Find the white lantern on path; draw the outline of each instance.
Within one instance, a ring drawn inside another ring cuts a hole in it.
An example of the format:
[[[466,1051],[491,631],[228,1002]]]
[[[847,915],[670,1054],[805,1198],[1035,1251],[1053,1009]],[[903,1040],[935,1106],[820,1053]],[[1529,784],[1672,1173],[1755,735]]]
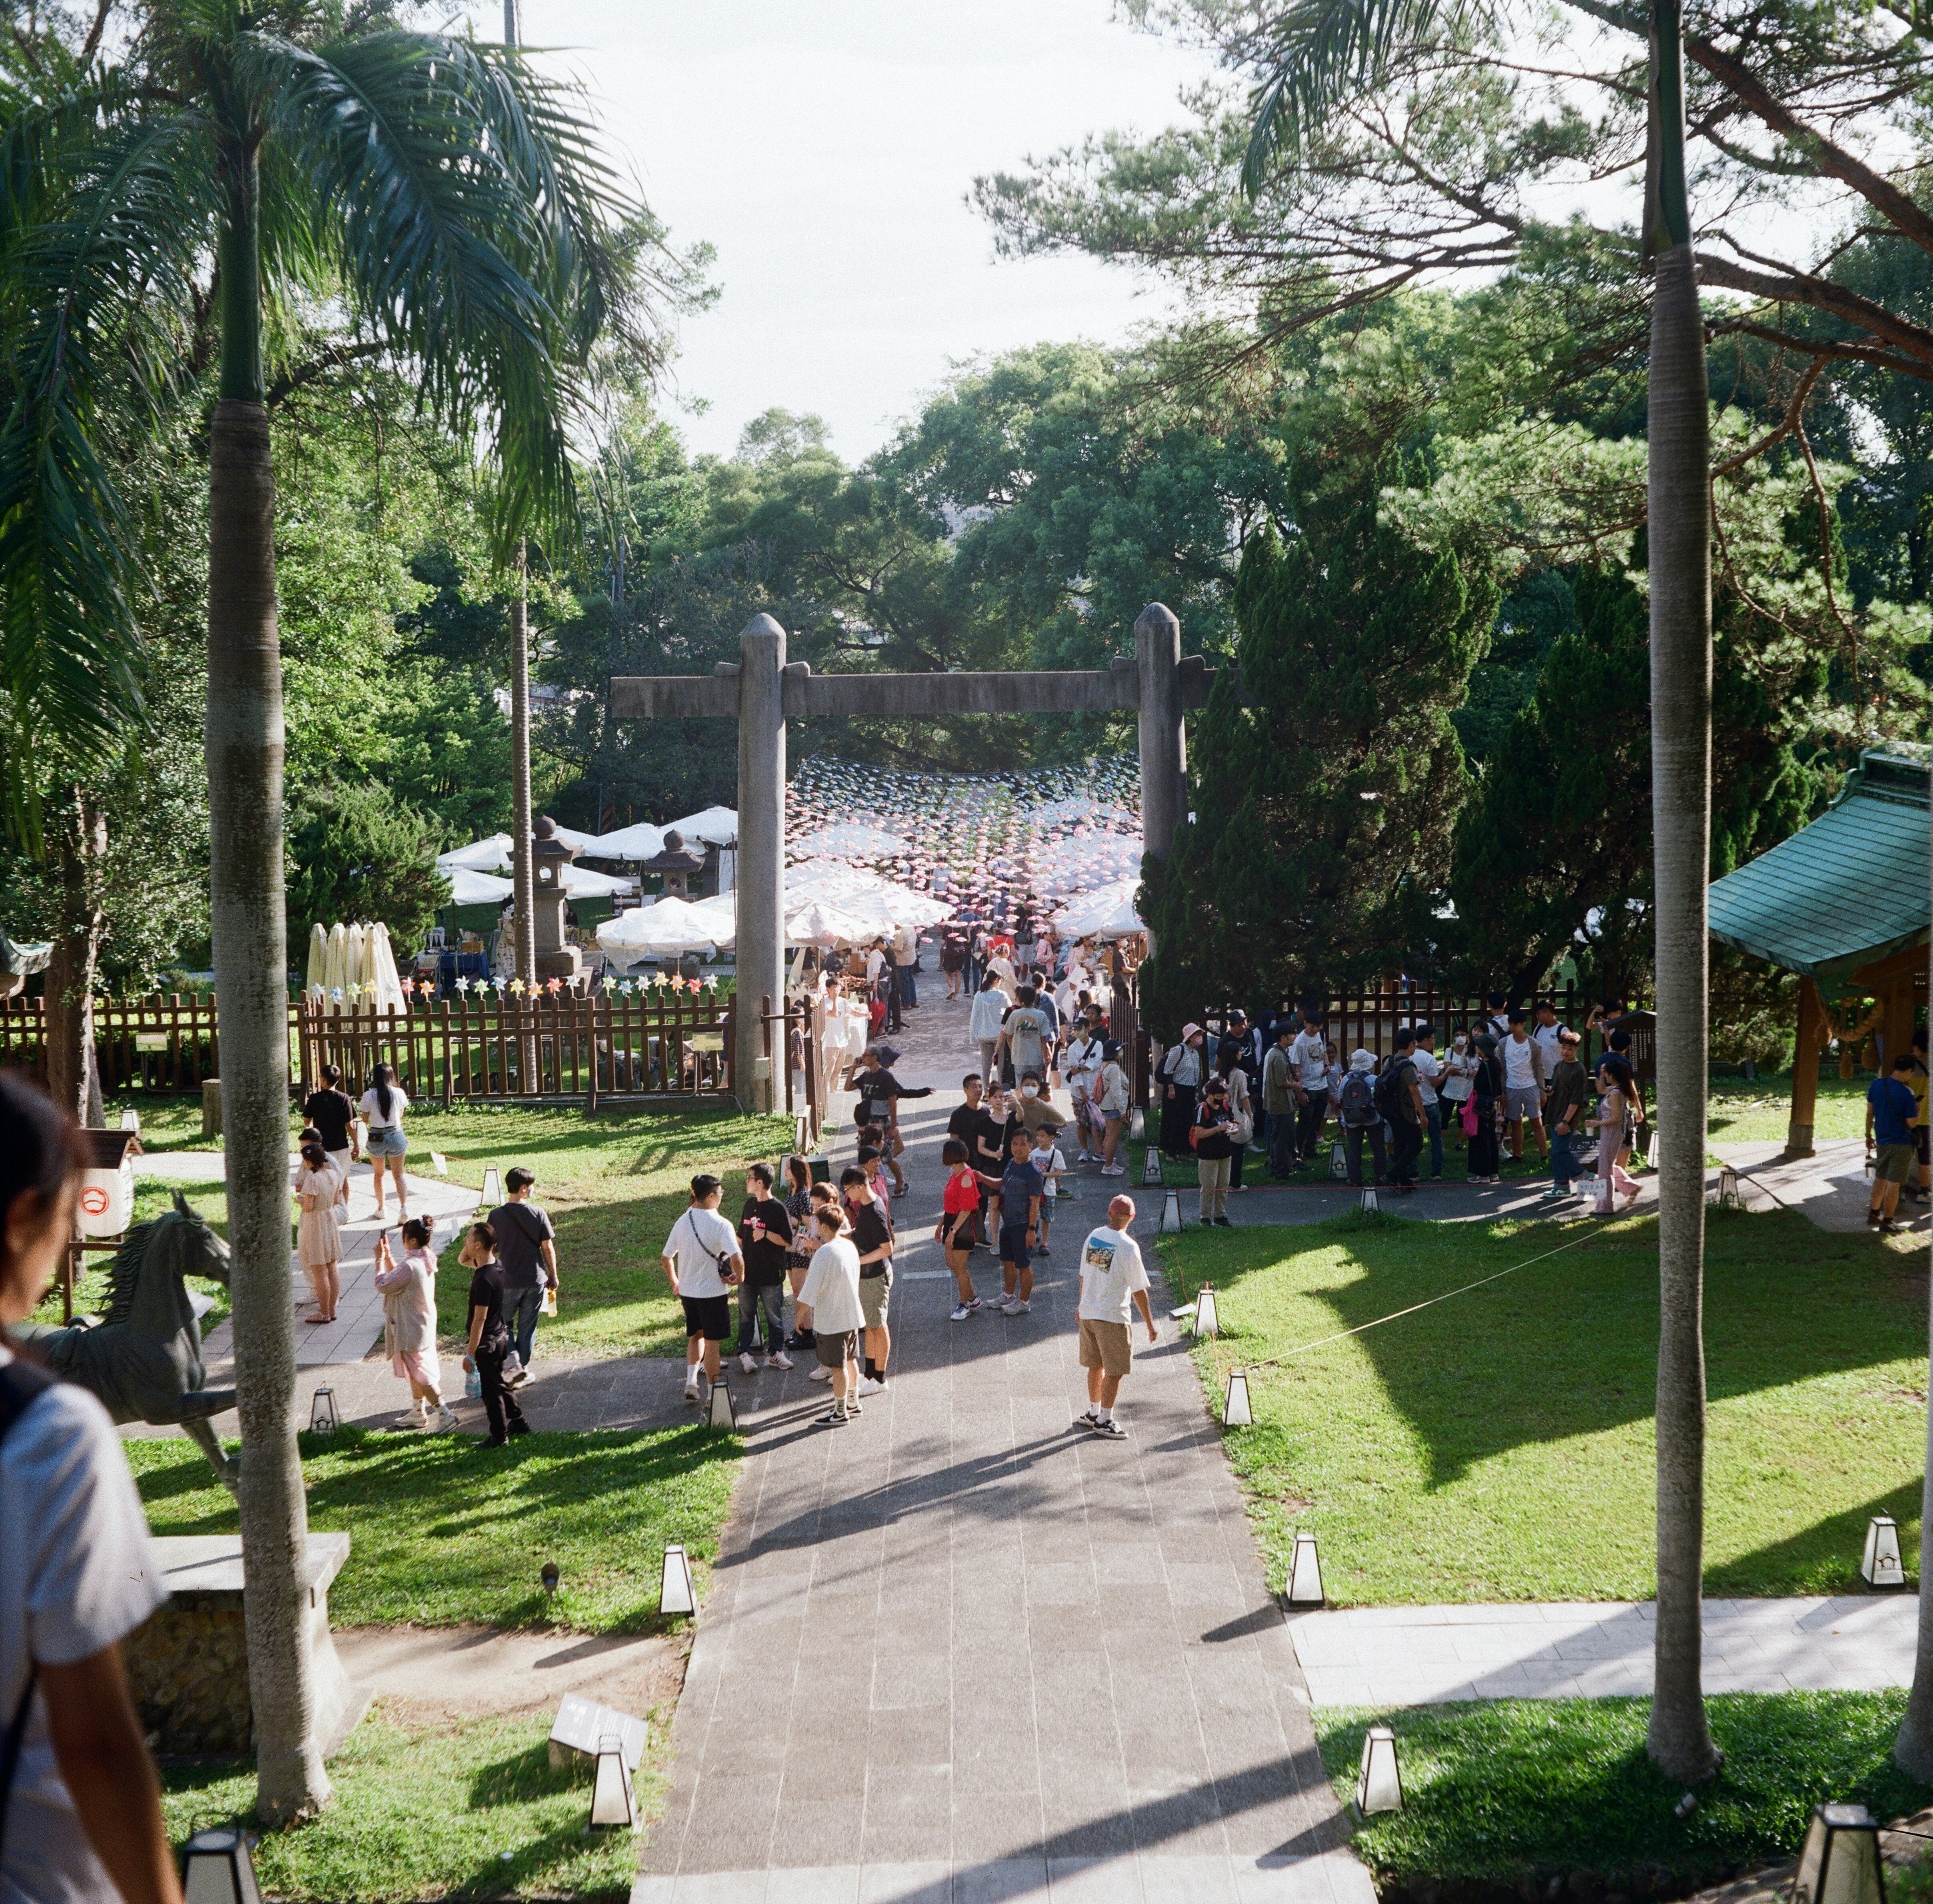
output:
[[[1143,1176],[1144,1187],[1159,1186],[1163,1182],[1163,1167],[1161,1153],[1157,1147],[1150,1144],[1144,1153]]]
[[[504,1197],[501,1176],[497,1167],[486,1167],[484,1173],[478,1208],[483,1209],[494,1209],[502,1204]]]
[[[1285,1597],[1289,1608],[1321,1608],[1325,1602],[1316,1538],[1312,1532],[1298,1531],[1294,1536]]]
[[[1230,1371],[1225,1401],[1224,1426],[1250,1425],[1253,1421],[1246,1372],[1237,1368]]]
[[[1385,1726],[1372,1726],[1365,1736],[1356,1789],[1355,1809],[1364,1818],[1378,1813],[1402,1810],[1403,1803],[1395,1740],[1391,1729]]]
[[[1213,1338],[1218,1333],[1219,1321],[1215,1294],[1211,1287],[1204,1284],[1198,1293],[1194,1310],[1193,1329],[1197,1336]]]
[[[693,1616],[696,1610],[694,1585],[687,1549],[681,1544],[669,1543],[664,1549],[661,1581],[660,1612],[666,1616]]]
[[[1183,1228],[1180,1209],[1178,1191],[1171,1190],[1165,1193],[1158,1226],[1159,1233],[1178,1233]]]
[[[1868,1584],[1875,1587],[1900,1587],[1906,1585],[1896,1524],[1890,1516],[1880,1515],[1869,1520],[1859,1572]]]
[[[621,1737],[616,1733],[602,1734],[597,1748],[589,1824],[591,1828],[635,1830],[638,1824],[633,1784],[624,1761]]]
[[[1878,1839],[1880,1826],[1862,1803],[1828,1803],[1815,1807],[1793,1882],[1790,1904],[1885,1904],[1884,1879]]]

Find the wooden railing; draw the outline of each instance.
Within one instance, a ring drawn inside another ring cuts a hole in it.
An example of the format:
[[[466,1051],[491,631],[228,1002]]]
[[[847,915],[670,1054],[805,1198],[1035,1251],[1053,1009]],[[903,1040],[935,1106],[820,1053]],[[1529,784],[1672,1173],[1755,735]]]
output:
[[[198,1092],[203,1078],[218,1076],[218,1039],[215,1000],[208,995],[155,994],[139,998],[99,999],[95,1007],[98,1060],[103,1090],[111,1092],[145,1088],[170,1092]],[[0,1001],[0,1067],[24,1069],[45,1080],[44,1000],[38,996],[17,996]]]

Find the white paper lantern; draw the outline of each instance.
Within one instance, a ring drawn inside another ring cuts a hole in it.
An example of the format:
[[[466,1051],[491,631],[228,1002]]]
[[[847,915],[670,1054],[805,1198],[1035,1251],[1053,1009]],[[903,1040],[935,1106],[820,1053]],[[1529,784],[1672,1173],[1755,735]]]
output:
[[[598,1742],[589,1824],[594,1829],[636,1830],[638,1823],[634,1788],[624,1761],[621,1736],[615,1733],[602,1734]]]
[[[1297,1531],[1294,1536],[1286,1596],[1289,1607],[1320,1607],[1325,1604],[1316,1536],[1311,1532]]]
[[[1403,1801],[1395,1740],[1391,1729],[1384,1726],[1370,1727],[1365,1737],[1356,1788],[1355,1807],[1359,1815],[1364,1818],[1381,1812],[1402,1810]]]
[[[1878,1840],[1879,1825],[1862,1804],[1831,1803],[1815,1807],[1793,1884],[1790,1904],[1885,1904],[1884,1881]]]
[[[1247,1376],[1243,1371],[1238,1369],[1230,1371],[1225,1401],[1224,1423],[1225,1426],[1249,1425],[1253,1421]]]
[[[660,1611],[666,1616],[695,1616],[695,1590],[689,1559],[685,1548],[681,1544],[669,1543],[664,1549],[661,1582]]]
[[[1860,1572],[1862,1578],[1874,1587],[1900,1587],[1906,1584],[1895,1521],[1888,1515],[1874,1516],[1868,1522]]]

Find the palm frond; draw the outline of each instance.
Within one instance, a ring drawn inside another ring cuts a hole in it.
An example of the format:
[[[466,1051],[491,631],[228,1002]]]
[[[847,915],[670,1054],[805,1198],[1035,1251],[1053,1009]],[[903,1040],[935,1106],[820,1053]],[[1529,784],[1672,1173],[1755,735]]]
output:
[[[585,120],[570,111],[566,95],[534,75],[511,50],[390,29],[317,49],[257,35],[245,42],[239,66],[308,194],[308,245],[315,255],[332,250],[357,317],[415,370],[427,406],[455,428],[482,428],[495,438],[501,470],[500,547],[528,533],[567,538],[576,517],[570,434],[591,344],[609,322],[624,279],[612,218],[619,195]]]
[[[1262,77],[1254,95],[1253,126],[1241,171],[1242,190],[1252,200],[1261,190],[1271,164],[1279,155],[1294,158],[1305,139],[1351,92],[1373,82],[1399,47],[1441,32],[1456,30],[1475,16],[1490,14],[1484,0],[1296,0],[1268,29],[1265,42],[1256,48],[1252,60]]]
[[[14,147],[0,257],[0,328],[5,416],[0,424],[0,683],[29,726],[78,752],[101,749],[140,713],[142,668],[131,591],[139,569],[135,534],[112,466],[157,413],[182,360],[182,323],[211,211],[212,168],[203,125],[192,114],[173,114],[157,122],[112,125],[94,143],[53,140],[30,156]]]

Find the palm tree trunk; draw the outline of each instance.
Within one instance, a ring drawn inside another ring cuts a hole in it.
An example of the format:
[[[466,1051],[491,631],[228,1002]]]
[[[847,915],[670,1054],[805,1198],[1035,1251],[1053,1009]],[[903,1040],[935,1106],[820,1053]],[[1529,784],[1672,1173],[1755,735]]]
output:
[[[315,1732],[310,1653],[305,1500],[291,1417],[296,1369],[289,1261],[289,1065],[283,822],[284,725],[274,560],[274,492],[269,418],[262,394],[256,169],[253,157],[236,151],[227,167],[230,207],[221,245],[222,358],[220,394],[211,429],[209,689],[206,736],[210,797],[212,935],[221,1020],[222,1088],[238,1410],[244,1450],[239,1500],[250,1689],[257,1739],[257,1811],[264,1821],[284,1824],[317,1811],[331,1794]]]
[[[1679,0],[1655,0],[1652,42],[1652,158],[1647,240],[1655,270],[1649,386],[1649,544],[1655,900],[1657,1113],[1662,1138],[1659,1199],[1660,1332],[1656,1401],[1658,1609],[1655,1644],[1655,1684],[1646,1744],[1649,1756],[1668,1776],[1690,1785],[1709,1776],[1720,1761],[1710,1737],[1702,1689],[1703,1469],[1706,1398],[1701,1334],[1707,1071],[1708,912],[1712,666],[1708,394],[1704,339],[1685,195]]]
[[[1922,1531],[1919,1562],[1920,1590],[1914,1674],[1906,1712],[1895,1740],[1892,1757],[1899,1767],[1921,1783],[1933,1782],[1933,1594],[1926,1587],[1933,1570],[1933,1409],[1929,1409],[1926,1456],[1922,1484]],[[1929,1311],[1929,1341],[1933,1341],[1933,1311]],[[1933,828],[1933,814],[1929,815],[1929,827]]]
[[[80,787],[71,787],[50,831],[62,899],[45,991],[46,1046],[50,1092],[55,1101],[83,1125],[94,1123],[100,1115],[94,1050],[93,995],[104,917],[101,904],[99,864],[106,848],[106,821]]]

